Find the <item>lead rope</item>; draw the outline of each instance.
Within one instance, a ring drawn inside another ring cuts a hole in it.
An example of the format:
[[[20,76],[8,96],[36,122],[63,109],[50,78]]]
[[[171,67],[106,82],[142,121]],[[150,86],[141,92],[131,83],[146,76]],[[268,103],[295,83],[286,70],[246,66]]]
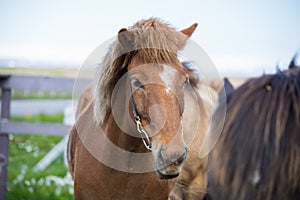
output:
[[[136,109],[136,105],[133,96],[132,87],[130,83],[129,82],[130,86],[130,96],[132,107],[133,114],[136,125],[137,130],[140,134],[144,145],[148,150],[152,151],[152,147],[150,138],[146,131],[145,130],[142,125],[141,120],[138,114]]]

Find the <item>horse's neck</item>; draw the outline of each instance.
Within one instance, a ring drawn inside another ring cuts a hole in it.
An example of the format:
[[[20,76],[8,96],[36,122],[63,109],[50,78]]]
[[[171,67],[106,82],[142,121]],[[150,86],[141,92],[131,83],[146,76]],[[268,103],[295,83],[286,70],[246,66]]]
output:
[[[212,116],[216,109],[218,105],[218,92],[219,88],[216,86],[212,87],[212,82],[209,82],[209,85],[203,84],[203,83],[199,85],[197,92],[196,91],[198,98],[198,102],[200,113],[200,127],[202,127],[202,129],[207,129],[212,117]],[[214,84],[216,84],[215,81]]]
[[[195,154],[199,154],[199,149],[204,144],[205,138],[208,132],[209,124],[213,113],[216,107],[218,101],[217,97],[217,93],[211,88],[203,84],[199,84],[197,88],[192,92],[190,90],[186,92],[185,101],[186,101],[183,121],[184,131],[186,133],[185,138],[186,142],[191,145],[189,150],[195,152]]]

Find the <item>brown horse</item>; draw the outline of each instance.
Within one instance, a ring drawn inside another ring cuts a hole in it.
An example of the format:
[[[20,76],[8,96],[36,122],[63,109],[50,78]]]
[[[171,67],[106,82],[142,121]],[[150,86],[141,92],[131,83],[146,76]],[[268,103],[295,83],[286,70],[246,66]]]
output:
[[[229,92],[227,108],[227,115],[224,128],[219,141],[209,156],[208,167],[208,199],[216,199],[220,200],[225,199],[260,200],[283,199],[300,199],[300,86],[300,68],[295,65],[295,58],[291,63],[288,70],[271,75],[265,75],[259,78],[251,79],[233,92]]]
[[[191,128],[186,112],[195,112],[196,108],[190,108],[184,111],[191,102],[183,103],[191,97],[186,97],[184,87],[188,85],[195,89],[199,84],[192,70],[188,69],[181,64],[177,56],[178,51],[182,49],[188,39],[197,27],[197,23],[179,32],[157,19],[141,20],[128,29],[120,29],[118,38],[112,45],[104,58],[96,75],[93,88],[88,88],[80,98],[76,116],[76,123],[70,132],[68,144],[68,154],[69,168],[74,181],[75,199],[167,199],[169,194],[175,183],[175,179],[181,172],[187,156],[187,148],[186,139],[192,139],[188,132]],[[185,188],[177,185],[175,194],[186,192]],[[207,117],[202,117],[200,125],[209,123]],[[197,137],[200,141],[193,144],[201,144],[201,133],[198,129]],[[193,181],[196,175],[192,174],[188,182]],[[205,185],[206,180],[204,176],[200,183]],[[203,105],[198,109],[204,111]],[[195,145],[195,149],[199,150],[199,146]],[[188,166],[192,166],[191,159]],[[202,131],[207,130],[202,126]],[[183,135],[183,130],[187,133]]]

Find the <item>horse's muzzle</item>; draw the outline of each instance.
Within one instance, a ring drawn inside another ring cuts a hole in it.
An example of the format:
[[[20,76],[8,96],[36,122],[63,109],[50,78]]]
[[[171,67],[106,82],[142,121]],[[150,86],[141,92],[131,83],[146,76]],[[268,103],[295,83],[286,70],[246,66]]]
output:
[[[160,170],[156,170],[156,172],[159,178],[162,179],[168,179],[177,178],[175,177],[179,176],[181,169],[177,170],[176,170],[169,172],[166,173]]]
[[[167,166],[166,168],[162,169],[160,169],[156,170],[156,172],[159,178],[162,179],[170,179],[175,178],[180,175],[181,167],[179,166]]]
[[[165,153],[165,149],[163,148],[161,148],[158,153],[158,156],[156,161],[155,162],[155,166],[157,174],[161,179],[171,179],[176,177],[179,176],[182,166],[185,161],[187,157],[187,148],[184,149],[184,153],[174,153],[169,155]]]

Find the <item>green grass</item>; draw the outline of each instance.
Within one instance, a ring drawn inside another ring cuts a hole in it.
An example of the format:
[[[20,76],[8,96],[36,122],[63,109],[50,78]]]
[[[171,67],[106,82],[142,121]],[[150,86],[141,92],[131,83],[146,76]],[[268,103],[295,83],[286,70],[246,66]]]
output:
[[[12,117],[11,120],[14,121],[38,122],[47,122],[58,123],[62,123],[63,121],[64,116],[63,113],[58,113],[60,114],[50,115],[41,114],[33,116],[30,115],[22,117]],[[56,138],[52,136],[51,136],[50,138]],[[60,136],[57,138],[61,138]],[[45,137],[44,135],[43,137]]]
[[[67,168],[64,164],[63,155],[61,155],[47,168],[43,171],[33,171],[32,168],[63,138],[59,136],[24,135],[11,134],[10,138],[8,172],[7,199],[10,200],[55,200],[53,199],[64,200],[73,199],[73,186],[70,178],[67,174]],[[15,121],[44,122],[62,122],[63,118],[62,114],[47,116],[48,115],[29,116],[22,118],[13,117],[12,120]]]
[[[72,93],[60,92],[39,91],[32,91],[18,90],[14,89],[13,91],[12,89],[12,99],[48,99],[46,100],[53,99],[72,99]]]

